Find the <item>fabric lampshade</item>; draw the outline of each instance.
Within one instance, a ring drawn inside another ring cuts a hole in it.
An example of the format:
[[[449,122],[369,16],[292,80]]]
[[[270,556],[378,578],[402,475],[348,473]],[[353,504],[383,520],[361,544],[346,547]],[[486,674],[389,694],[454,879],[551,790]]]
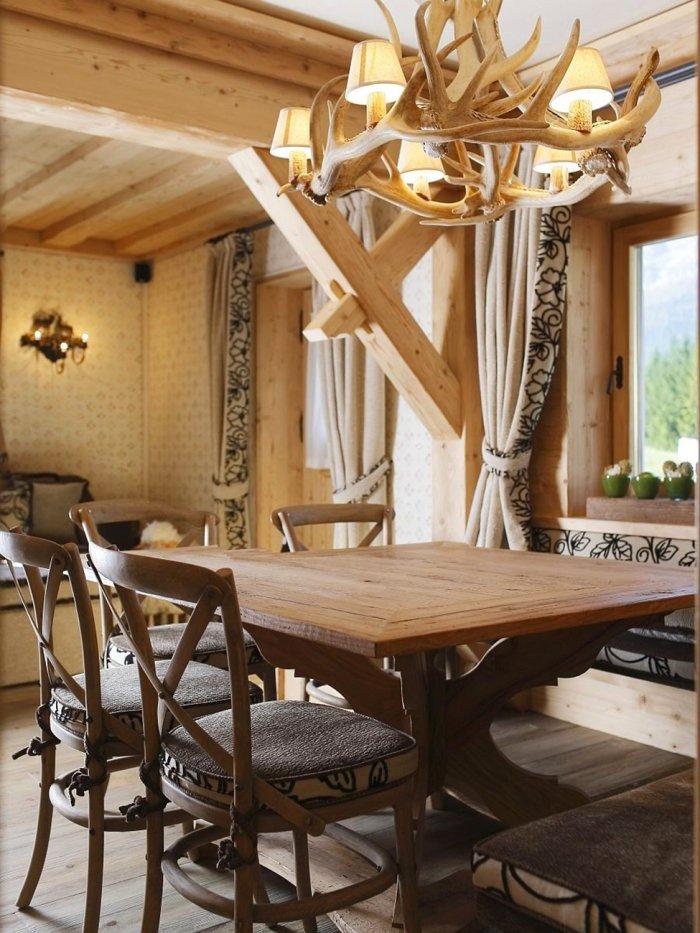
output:
[[[581,170],[578,165],[575,154],[571,151],[555,149],[542,146],[538,146],[535,156],[533,166],[534,171],[543,174],[550,174],[554,168],[564,168],[571,172],[578,172]]]
[[[421,177],[430,183],[444,178],[444,172],[440,160],[429,156],[425,152],[421,143],[403,140],[401,144],[398,160],[398,170],[406,184],[413,184]]]
[[[369,97],[373,92],[382,92],[387,102],[396,101],[400,96],[406,83],[399,59],[392,44],[386,40],[371,39],[358,43],[354,46],[345,96],[348,101],[354,104],[366,105]]]
[[[311,156],[310,139],[310,112],[309,108],[291,107],[282,109],[279,113],[270,151],[273,156],[287,158],[294,152],[299,152],[305,154],[307,158]]]
[[[583,47],[577,50],[561,83],[552,101],[552,108],[562,113],[566,113],[574,101],[583,100],[590,102],[592,110],[597,110],[611,103],[614,97],[611,86],[601,55],[595,48]]]

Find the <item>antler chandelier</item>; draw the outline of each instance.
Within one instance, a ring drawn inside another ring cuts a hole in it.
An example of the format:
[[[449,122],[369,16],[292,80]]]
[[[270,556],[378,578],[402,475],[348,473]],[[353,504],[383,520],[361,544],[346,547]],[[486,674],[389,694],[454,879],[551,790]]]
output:
[[[660,105],[660,89],[652,77],[660,61],[656,49],[651,50],[637,73],[621,106],[616,105],[601,57],[595,49],[579,46],[580,24],[577,20],[554,68],[525,85],[518,75],[538,47],[541,28],[539,19],[528,41],[512,55],[506,55],[497,22],[503,0],[427,0],[419,6],[415,19],[419,55],[404,58],[395,22],[382,0],[375,0],[387,21],[391,40],[369,40],[356,44],[349,74],[332,79],[319,90],[310,108],[285,108],[280,114],[270,152],[290,160],[289,182],[279,193],[297,190],[319,204],[358,188],[423,217],[426,223],[450,226],[493,221],[517,207],[545,208],[579,202],[607,182],[630,194],[628,151],[642,141],[646,125]],[[548,189],[527,186],[515,173],[523,146],[538,146],[533,168],[549,177]],[[352,104],[366,105],[367,129],[348,138],[345,122]],[[389,155],[390,146],[401,141],[398,163]],[[452,24],[454,38],[440,46],[448,23]],[[453,52],[457,59],[457,70],[448,70]],[[581,172],[581,177],[570,183],[569,172]]]

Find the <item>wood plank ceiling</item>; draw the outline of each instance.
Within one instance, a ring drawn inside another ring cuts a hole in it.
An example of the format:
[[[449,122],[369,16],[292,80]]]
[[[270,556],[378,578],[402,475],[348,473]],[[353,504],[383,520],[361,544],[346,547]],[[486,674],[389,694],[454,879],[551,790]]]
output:
[[[4,119],[0,121],[0,227],[4,244],[138,258],[162,255],[202,243],[209,237],[260,221],[266,215],[228,163],[32,123]]]

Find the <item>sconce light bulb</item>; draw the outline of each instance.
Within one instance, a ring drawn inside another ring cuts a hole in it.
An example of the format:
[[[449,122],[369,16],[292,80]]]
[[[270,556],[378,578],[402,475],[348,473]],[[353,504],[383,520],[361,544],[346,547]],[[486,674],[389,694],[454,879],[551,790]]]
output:
[[[42,331],[38,329],[34,331],[34,337],[36,340],[40,340],[42,336]]]
[[[67,352],[69,348],[68,343],[64,341],[63,340],[60,344],[60,348],[63,353]]]
[[[85,332],[81,335],[82,342],[87,344],[88,340],[88,334],[89,333]]]

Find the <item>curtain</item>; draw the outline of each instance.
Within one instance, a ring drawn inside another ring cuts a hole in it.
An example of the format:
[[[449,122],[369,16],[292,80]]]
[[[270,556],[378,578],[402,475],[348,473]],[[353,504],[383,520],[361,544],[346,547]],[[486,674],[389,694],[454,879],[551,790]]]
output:
[[[219,518],[221,543],[232,548],[250,547],[253,536],[249,481],[252,471],[251,418],[252,398],[251,362],[252,316],[252,233],[235,232],[210,245],[214,263],[209,325],[210,344],[211,418],[213,457],[213,496]]]
[[[357,338],[353,336],[320,342],[315,355],[308,360],[318,366],[319,384],[324,402],[325,424],[333,488],[333,500],[338,503],[363,502],[386,502],[388,476],[391,466],[386,449],[386,389],[384,375],[376,363],[366,353]],[[367,250],[374,246],[375,236],[370,197],[365,192],[355,192],[337,201],[337,207]],[[335,525],[334,542],[336,547],[355,547],[365,532],[356,525]],[[313,312],[317,311],[329,300],[317,283],[313,295]]]
[[[475,266],[477,343],[484,438],[481,469],[467,525],[466,542],[480,547],[502,547],[505,540],[511,549],[526,549],[530,542],[531,507],[529,485],[529,468],[533,439],[553,377],[560,344],[566,301],[566,282],[571,216],[569,207],[559,207],[547,212],[517,210],[492,225],[482,225],[476,229]],[[521,156],[520,176],[532,185],[532,151]]]

